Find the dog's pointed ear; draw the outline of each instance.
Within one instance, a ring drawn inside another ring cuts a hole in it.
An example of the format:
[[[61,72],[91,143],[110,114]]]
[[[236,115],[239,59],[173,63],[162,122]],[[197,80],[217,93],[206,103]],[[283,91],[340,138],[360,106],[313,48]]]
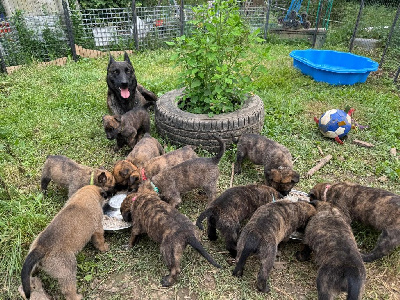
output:
[[[111,64],[116,62],[112,55],[110,54],[109,62],[108,66],[108,68]]]
[[[269,174],[269,179],[275,182],[281,182],[282,178],[281,173],[276,169],[272,169]]]
[[[298,174],[296,171],[293,171],[291,182],[294,183],[298,183],[300,178],[299,172]]]
[[[318,200],[318,198],[314,189],[312,189],[308,194],[308,196],[310,199],[311,200]]]
[[[119,172],[119,175],[124,178],[130,173],[130,170],[127,168],[123,168],[125,169],[121,169]]]
[[[101,172],[99,176],[98,177],[98,182],[102,184],[107,182],[107,177],[105,173],[106,172]]]
[[[130,64],[131,66],[132,64],[126,51],[124,53],[124,61]]]
[[[113,116],[114,118],[117,122],[121,122],[121,115],[115,115]]]

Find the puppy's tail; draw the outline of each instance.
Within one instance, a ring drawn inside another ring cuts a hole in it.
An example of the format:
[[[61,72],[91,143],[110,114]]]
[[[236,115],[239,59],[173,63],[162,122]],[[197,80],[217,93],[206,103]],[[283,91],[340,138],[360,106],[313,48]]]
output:
[[[39,249],[35,248],[30,252],[26,258],[22,268],[21,274],[21,278],[23,290],[25,294],[25,296],[28,300],[30,297],[31,290],[30,281],[30,276],[33,269],[36,264],[43,258],[45,254],[41,251]]]
[[[354,267],[349,267],[345,269],[345,275],[347,278],[347,300],[356,300],[361,299],[361,293],[363,293],[364,285],[364,281],[363,277],[365,277],[365,274],[360,274],[360,270],[358,268]]]
[[[219,142],[220,148],[218,153],[214,158],[213,156],[213,161],[217,164],[218,164],[223,155],[225,151],[225,144],[221,138],[215,135],[212,136]]]
[[[204,230],[204,228],[202,224],[202,221],[206,218],[207,218],[214,214],[213,213],[211,208],[208,208],[200,214],[198,218],[197,217],[196,225],[200,230]]]
[[[246,240],[242,251],[238,261],[237,262],[234,270],[233,273],[234,276],[241,276],[243,269],[248,257],[252,254],[256,253],[260,243],[259,238],[257,238],[254,234],[250,233]]]
[[[188,239],[188,244],[189,244],[203,256],[209,262],[214,266],[218,268],[222,268],[221,267],[206,251],[202,245],[194,235],[191,235]]]

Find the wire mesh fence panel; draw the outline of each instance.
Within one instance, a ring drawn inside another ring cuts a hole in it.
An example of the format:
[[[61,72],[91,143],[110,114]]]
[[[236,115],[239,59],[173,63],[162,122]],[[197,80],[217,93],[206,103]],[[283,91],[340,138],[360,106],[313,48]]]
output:
[[[0,17],[0,50],[3,63],[7,66],[12,66],[25,64],[34,60],[41,61],[48,61],[68,55],[70,50],[67,42],[67,38],[63,12],[61,2],[51,1],[43,1],[40,3],[29,1],[3,1],[3,11]]]
[[[0,58],[3,66],[12,66],[25,64],[34,60],[47,61],[71,55],[95,57],[107,55],[108,51],[128,51],[160,48],[166,45],[165,41],[169,41],[182,34],[190,34],[193,15],[193,6],[185,4],[182,13],[180,1],[168,1],[169,5],[146,7],[138,6],[134,11],[132,5],[124,8],[82,9],[73,1],[64,10],[62,0],[42,0],[38,2],[17,0],[3,2],[3,11],[0,11]],[[253,30],[260,29],[261,35],[267,37],[269,42],[289,42],[299,46],[301,41],[314,48],[347,49],[353,53],[367,56],[381,63],[383,67],[395,73],[400,65],[400,21],[396,20],[400,5],[398,0],[334,0],[300,0],[248,0],[239,2],[241,16],[247,21]],[[212,5],[212,2],[200,1],[191,1],[197,5]]]
[[[73,25],[75,42],[78,45],[88,49],[101,50],[114,50],[124,48],[128,49],[134,47],[133,42],[133,29],[132,10],[128,8],[110,8],[106,9],[71,10],[71,17]]]
[[[172,5],[170,6],[140,7],[137,7],[138,25],[139,49],[150,49],[159,48],[165,46],[165,41],[171,40],[175,37],[179,36],[181,33],[180,6],[176,5]],[[184,15],[187,22],[190,15],[188,12],[189,9],[187,8]]]
[[[387,40],[388,40],[396,14],[397,6],[393,5],[393,1],[367,0],[359,2],[359,21],[354,28],[353,38],[350,42],[349,50],[353,53],[367,56],[379,62],[380,61],[385,50]],[[392,52],[399,54],[398,50],[395,49],[400,47],[400,36],[398,30],[392,33],[392,43],[389,45],[390,49],[387,53]]]

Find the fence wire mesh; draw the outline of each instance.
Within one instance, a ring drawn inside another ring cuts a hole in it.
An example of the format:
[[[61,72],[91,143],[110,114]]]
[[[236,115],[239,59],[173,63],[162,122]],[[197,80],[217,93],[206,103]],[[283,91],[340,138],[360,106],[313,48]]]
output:
[[[137,6],[135,0],[127,8],[81,9],[75,1],[68,4],[61,0],[39,0],[39,2],[18,0],[1,1],[0,10],[0,55],[2,71],[6,71],[7,67],[25,64],[35,60],[44,62],[71,55],[75,58],[81,56],[96,57],[106,55],[108,51],[155,49],[166,46],[165,41],[169,41],[178,36],[190,33],[189,23],[193,15],[191,5],[180,6],[175,0],[168,5],[147,7]],[[394,75],[400,66],[400,24],[398,17],[400,5],[397,0],[248,0],[240,2],[240,11],[243,18],[247,20],[252,29],[260,29],[262,35],[271,42],[283,42],[296,45],[300,42],[316,48],[336,48],[340,47],[356,54],[367,56],[381,63],[381,67],[388,68]],[[197,3],[205,5],[207,1]]]

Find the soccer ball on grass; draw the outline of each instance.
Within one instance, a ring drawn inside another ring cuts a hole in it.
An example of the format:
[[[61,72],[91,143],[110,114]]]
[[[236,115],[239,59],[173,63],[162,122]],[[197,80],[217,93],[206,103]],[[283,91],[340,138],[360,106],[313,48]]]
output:
[[[338,143],[343,144],[341,139],[348,134],[352,127],[351,120],[351,115],[354,109],[350,109],[348,113],[347,113],[342,110],[336,109],[332,109],[327,111],[321,116],[319,120],[315,118],[316,123],[317,122],[320,132],[326,137],[335,139]]]

